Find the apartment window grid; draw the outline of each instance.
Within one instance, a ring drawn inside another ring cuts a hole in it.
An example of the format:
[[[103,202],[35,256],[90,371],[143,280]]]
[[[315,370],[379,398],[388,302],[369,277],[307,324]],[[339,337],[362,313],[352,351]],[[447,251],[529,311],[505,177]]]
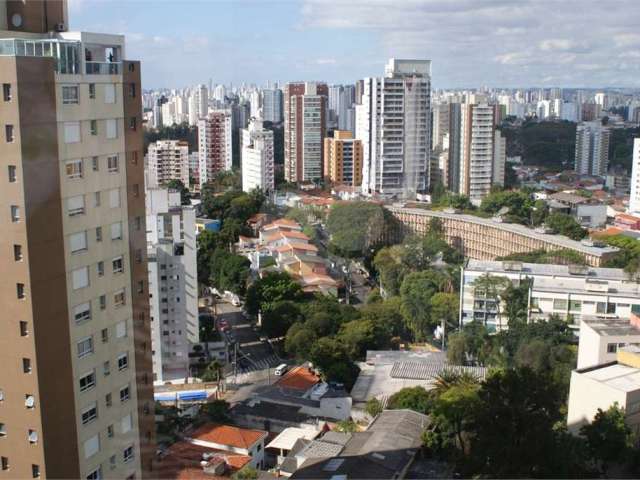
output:
[[[64,105],[79,104],[79,87],[76,85],[70,85],[68,86],[62,86],[62,99]]]
[[[8,179],[9,183],[16,183],[17,181],[17,167],[14,165],[8,165]]]

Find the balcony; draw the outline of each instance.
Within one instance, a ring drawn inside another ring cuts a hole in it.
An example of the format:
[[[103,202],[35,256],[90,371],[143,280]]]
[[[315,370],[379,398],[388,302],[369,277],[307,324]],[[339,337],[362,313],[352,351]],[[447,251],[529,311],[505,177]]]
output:
[[[90,62],[85,62],[87,75],[119,75],[121,72],[121,62]]]
[[[80,74],[80,42],[74,41],[66,41],[54,39],[31,40],[25,39],[10,38],[8,39],[0,39],[0,56],[46,57],[53,58],[55,71],[60,74]]]

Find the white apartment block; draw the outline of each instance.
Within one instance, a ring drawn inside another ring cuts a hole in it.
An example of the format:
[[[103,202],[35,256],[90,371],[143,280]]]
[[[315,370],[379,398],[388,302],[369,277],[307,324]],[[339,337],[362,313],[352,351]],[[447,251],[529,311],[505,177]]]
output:
[[[600,121],[582,123],[577,126],[576,133],[575,168],[577,173],[586,175],[605,176],[607,171],[609,162],[609,147],[611,131],[608,127],[603,127]]]
[[[361,105],[356,106],[356,138],[363,142],[363,173],[362,190],[365,195],[378,194],[391,197],[415,198],[417,193],[426,191],[428,187],[431,121],[430,106],[431,61],[427,60],[408,60],[390,59],[385,69],[385,77],[365,78]]]
[[[632,169],[630,188],[631,188],[629,202],[629,213],[636,215],[640,215],[640,138],[635,138],[633,146]]]
[[[146,201],[147,239],[152,352],[154,382],[161,384],[167,381],[182,380],[189,376],[189,352],[190,346],[199,342],[197,274],[196,265],[196,242],[195,211],[193,206],[181,206],[180,193],[166,189],[152,188],[147,191]]]
[[[241,129],[241,155],[242,187],[243,191],[248,192],[259,187],[264,193],[273,191],[275,187],[274,164],[274,138],[273,131],[269,130],[263,128],[262,120],[258,119],[252,119],[247,129]]]
[[[473,321],[480,321],[492,331],[500,331],[508,328],[504,302],[497,302],[493,296],[476,289],[474,282],[479,278],[486,275],[506,278],[516,286],[526,279],[531,279],[533,283],[530,287],[528,317],[530,321],[546,320],[551,314],[555,314],[568,321],[571,327],[577,330],[583,318],[600,318],[610,320],[629,319],[632,313],[640,310],[640,284],[630,280],[626,273],[621,269],[525,263],[520,262],[475,260],[469,259],[462,272],[461,286],[460,324],[464,325]]]
[[[149,186],[159,186],[164,185],[172,180],[180,180],[188,189],[189,185],[189,148],[187,142],[172,140],[160,140],[149,145],[148,151],[147,164],[149,179]]]
[[[633,313],[629,320],[614,320],[603,318],[586,318],[581,322],[579,334],[579,343],[577,363],[577,368],[581,369],[616,361],[618,349],[629,345],[636,346],[640,345],[640,317]]]
[[[201,186],[213,179],[218,172],[223,171],[227,171],[232,169],[232,115],[230,110],[216,110],[210,112],[205,118],[201,118],[198,122],[199,154],[199,178]]]

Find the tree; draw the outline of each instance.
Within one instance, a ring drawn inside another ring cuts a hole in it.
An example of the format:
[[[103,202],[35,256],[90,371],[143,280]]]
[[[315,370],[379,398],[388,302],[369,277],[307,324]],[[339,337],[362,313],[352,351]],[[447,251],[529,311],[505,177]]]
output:
[[[371,320],[365,319],[361,319],[351,321],[342,325],[338,337],[339,341],[343,342],[346,347],[350,357],[353,359],[363,359],[366,355],[367,350],[378,350],[388,348],[391,338],[388,331],[382,326]]]
[[[203,373],[201,379],[206,382],[210,382],[214,381],[219,383],[222,377],[223,365],[217,360],[213,360],[207,367]]]
[[[457,294],[451,293],[437,292],[432,296],[430,301],[431,313],[431,318],[434,323],[444,324],[445,328],[445,333],[449,332],[457,326],[458,322],[459,298]]]
[[[553,233],[557,234],[564,235],[574,240],[580,240],[587,236],[587,230],[581,227],[579,223],[570,215],[556,212],[549,215],[546,219],[545,223],[548,228],[552,230]]]
[[[475,321],[467,324],[458,332],[451,334],[448,339],[449,343],[447,351],[447,358],[449,363],[457,365],[465,365],[469,363],[477,363],[484,364],[491,354],[491,342],[487,328],[481,322]]]
[[[625,412],[616,402],[605,411],[599,408],[592,422],[582,427],[579,433],[586,438],[588,448],[593,458],[600,462],[603,470],[605,474],[612,463],[621,463],[628,460],[634,445],[635,438],[631,429],[625,422]]]
[[[469,447],[464,434],[469,429],[479,402],[478,393],[480,389],[480,385],[478,381],[457,381],[452,384],[444,391],[439,394],[434,403],[432,414],[441,432],[449,431],[456,440],[459,448],[465,453],[469,453]]]
[[[263,277],[258,279],[250,285],[247,291],[245,303],[246,312],[252,315],[257,315],[260,310],[269,308],[270,305],[276,302],[284,300],[288,300],[296,302],[302,298],[302,288],[287,272],[270,272]]]
[[[420,386],[414,387],[406,387],[397,392],[390,397],[387,404],[387,409],[409,409],[420,413],[429,414],[433,406],[433,399],[427,390]]]
[[[377,252],[374,258],[373,263],[379,274],[379,279],[381,288],[387,296],[391,296],[398,295],[400,290],[401,285],[405,275],[408,271],[402,261],[404,253],[404,248],[400,245],[389,247],[384,247]]]
[[[385,211],[380,205],[369,202],[358,201],[354,202],[340,202],[332,206],[327,219],[327,229],[331,236],[331,246],[343,256],[351,258],[366,256],[369,250],[382,241],[386,223]]]
[[[209,265],[211,276],[211,284],[215,286],[219,290],[230,291],[240,295],[244,294],[249,273],[250,262],[246,257],[233,254],[221,249],[217,249],[211,257]]]
[[[355,432],[359,429],[358,428],[357,424],[352,420],[345,420],[337,422],[335,429],[336,432],[351,433]]]
[[[374,418],[380,414],[383,410],[382,404],[376,397],[369,399],[366,403],[365,408],[365,412],[370,416]]]
[[[442,274],[434,270],[426,270],[428,271],[414,272],[406,275],[402,283],[400,291],[402,301],[401,308],[403,315],[408,326],[417,341],[421,341],[426,339],[434,324],[431,317],[431,297],[440,290],[444,279]]]
[[[294,356],[298,361],[302,362],[308,360],[310,351],[315,342],[317,341],[318,337],[314,331],[305,327],[305,324],[297,322],[290,326],[286,334],[285,341],[285,349],[288,354]]]
[[[487,308],[495,307],[497,325],[502,328],[502,310],[500,306],[501,300],[501,295],[511,282],[505,277],[491,275],[488,273],[475,279],[472,283],[474,290],[474,298],[482,298],[487,304]]]
[[[205,404],[204,409],[207,416],[210,421],[218,423],[224,423],[229,421],[229,403],[224,400],[217,399],[212,401]]]
[[[261,326],[262,330],[269,338],[277,338],[285,336],[290,327],[301,319],[301,312],[297,303],[289,300],[280,300],[265,305],[261,315]]]
[[[322,337],[311,348],[309,355],[309,359],[320,371],[326,381],[333,381],[343,383],[346,389],[350,390],[358,376],[359,369],[353,362],[349,356],[346,347],[336,339],[328,337]]]
[[[233,474],[231,477],[234,480],[254,480],[258,479],[259,475],[258,470],[254,468],[249,465],[246,465]]]
[[[392,297],[380,303],[376,303],[372,305],[365,305],[360,311],[361,319],[370,321],[377,325],[377,328],[386,331],[386,336],[391,337],[400,337],[404,339],[408,339],[410,334],[401,311],[401,301],[400,297]]]
[[[181,205],[191,205],[191,193],[186,185],[185,186],[181,180],[173,179],[167,182],[165,186],[171,190],[175,190],[180,192],[181,200]]]
[[[518,324],[526,323],[528,319],[529,298],[530,288],[532,283],[532,279],[523,279],[517,286],[510,282],[502,292],[501,297],[505,305],[504,309],[507,317],[508,324],[510,328]]]

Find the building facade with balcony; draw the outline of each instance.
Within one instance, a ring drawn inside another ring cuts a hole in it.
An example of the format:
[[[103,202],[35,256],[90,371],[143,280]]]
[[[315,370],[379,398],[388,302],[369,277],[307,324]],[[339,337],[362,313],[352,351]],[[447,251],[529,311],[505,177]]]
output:
[[[216,174],[222,171],[229,171],[232,167],[232,116],[230,110],[217,110],[211,112],[204,118],[198,119],[199,157],[199,180],[201,186],[212,180]]]
[[[487,326],[490,331],[500,331],[508,328],[504,303],[495,292],[488,293],[477,279],[487,276],[506,279],[516,287],[525,281],[529,282],[528,317],[529,321],[546,321],[550,315],[557,315],[568,322],[572,328],[578,330],[583,319],[599,319],[607,321],[629,320],[634,312],[640,311],[640,285],[630,279],[622,269],[598,268],[579,266],[536,264],[508,261],[491,261],[469,260],[462,269],[461,282],[460,326],[477,320]]]
[[[428,231],[431,220],[437,217],[441,222],[447,243],[457,249],[466,257],[479,260],[491,260],[513,254],[542,250],[549,251],[570,250],[581,254],[588,265],[599,266],[618,252],[617,248],[584,241],[575,241],[563,236],[549,234],[517,224],[504,223],[495,219],[491,219],[446,211],[440,211],[392,205],[387,207],[395,220],[388,229],[387,235],[389,240],[397,243],[410,234],[424,235]]]
[[[189,164],[190,160],[188,143],[183,141],[173,140],[160,140],[149,145],[147,163],[149,183],[150,186],[159,186],[164,185],[173,180],[178,180],[182,182],[185,187],[189,188]]]
[[[0,167],[5,174],[0,177],[0,225],[2,250],[13,254],[1,256],[0,298],[5,310],[0,346],[0,419],[5,435],[0,441],[1,478],[105,478],[149,477],[155,448],[145,229],[142,115],[139,62],[126,61],[124,36],[67,31],[66,2],[0,2],[0,7]]]
[[[153,356],[153,372],[154,382],[162,383],[174,380],[183,380],[189,376],[189,358],[190,346],[199,343],[198,306],[195,211],[193,207],[181,205],[180,192],[159,188],[148,189],[146,198],[148,263],[149,281],[151,331],[151,344]]]
[[[262,120],[252,118],[247,129],[241,129],[240,133],[241,139],[242,190],[248,192],[257,188],[265,192],[272,192],[275,187],[274,156],[274,136],[273,131],[264,128]]]

